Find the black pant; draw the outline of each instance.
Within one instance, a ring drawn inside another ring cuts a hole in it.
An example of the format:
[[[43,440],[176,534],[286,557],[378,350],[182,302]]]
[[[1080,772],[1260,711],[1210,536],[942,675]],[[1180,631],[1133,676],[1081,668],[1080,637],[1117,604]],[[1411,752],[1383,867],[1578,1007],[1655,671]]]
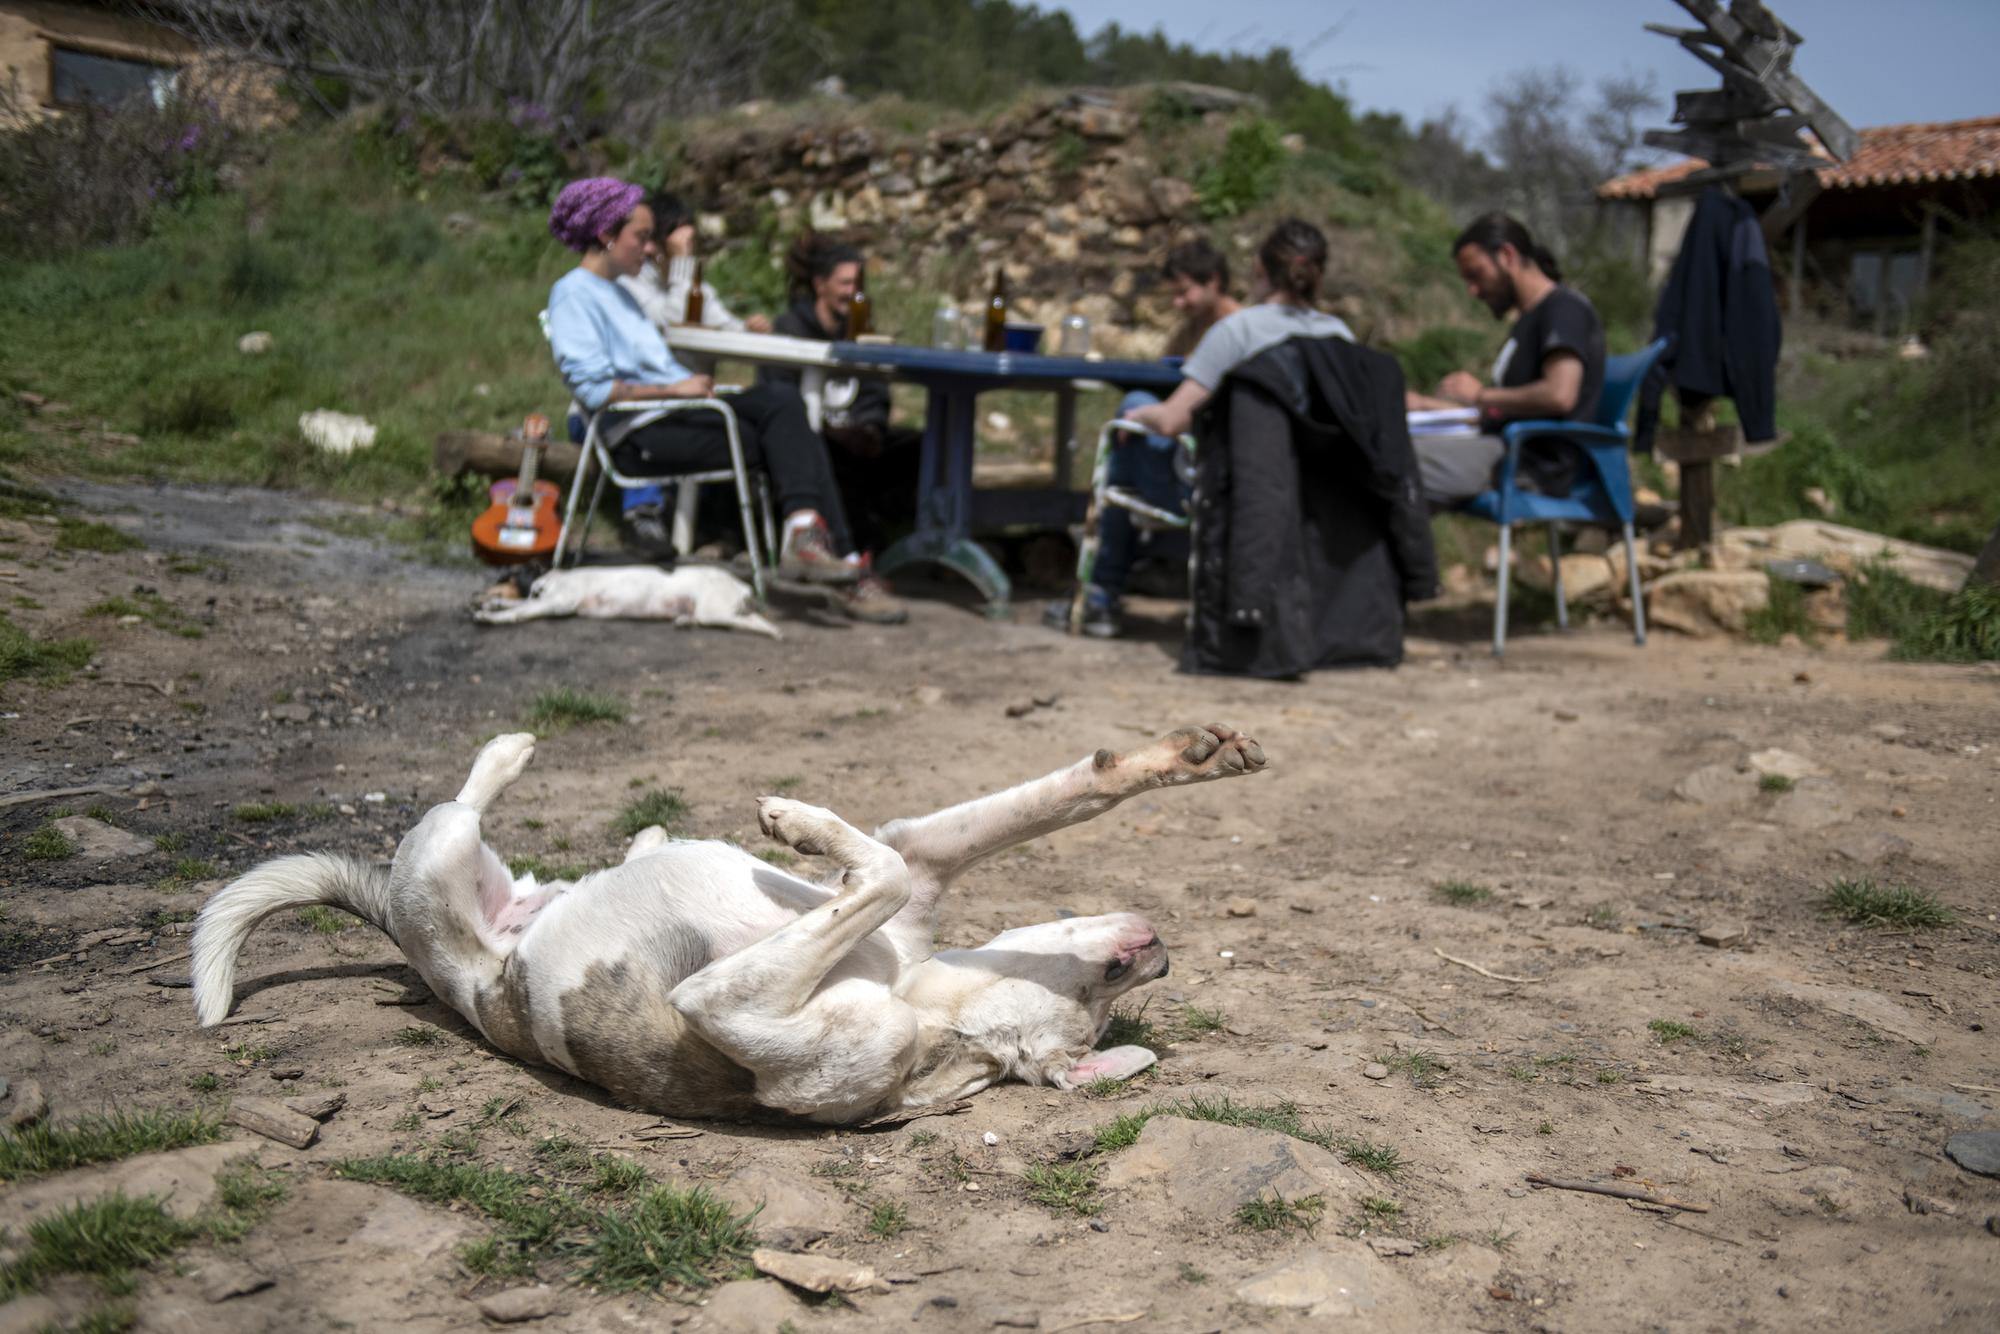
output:
[[[845,554],[855,549],[824,441],[810,428],[801,396],[787,385],[759,385],[723,397],[735,414],[746,467],[763,467],[772,478],[781,515],[812,509],[826,521],[836,553]],[[669,476],[701,471],[726,470],[732,466],[723,419],[714,411],[681,411],[631,430],[612,452],[618,470],[632,476]]]
[[[851,518],[858,550],[879,553],[897,538],[913,530],[916,521],[922,433],[910,428],[888,425],[842,431],[830,428],[827,433],[830,462],[844,503]]]

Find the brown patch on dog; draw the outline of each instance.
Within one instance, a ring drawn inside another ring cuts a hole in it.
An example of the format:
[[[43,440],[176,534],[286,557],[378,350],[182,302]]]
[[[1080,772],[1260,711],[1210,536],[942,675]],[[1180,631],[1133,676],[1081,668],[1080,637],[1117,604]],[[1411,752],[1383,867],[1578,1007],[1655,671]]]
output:
[[[1093,754],[1093,767],[1099,770],[1110,768],[1116,763],[1118,758],[1116,754],[1108,748],[1100,748]]]
[[[559,1007],[571,1062],[581,1077],[605,1089],[626,1105],[652,1111],[714,1119],[744,1118],[756,1110],[754,1074],[701,1038],[667,999],[675,984],[708,962],[706,950],[696,967],[681,969],[690,951],[683,948],[680,959],[665,959],[642,947],[635,955],[613,962],[592,964],[579,987],[562,995]]]

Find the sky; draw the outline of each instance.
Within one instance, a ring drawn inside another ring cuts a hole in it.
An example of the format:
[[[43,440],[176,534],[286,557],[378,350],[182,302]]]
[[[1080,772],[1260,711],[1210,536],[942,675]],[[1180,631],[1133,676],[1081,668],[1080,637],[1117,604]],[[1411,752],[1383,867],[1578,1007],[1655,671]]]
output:
[[[1150,0],[1142,6],[1126,0],[1036,0],[1040,7],[1067,10],[1086,37],[1113,20],[1128,29],[1164,28],[1169,37],[1208,50],[1261,50],[1277,44],[1290,47],[1307,75],[1344,89],[1358,110],[1395,110],[1413,124],[1453,106],[1476,125],[1483,124],[1485,93],[1501,77],[1530,67],[1560,62],[1588,75],[1654,72],[1662,97],[1680,88],[1717,87],[1720,78],[1669,39],[1644,32],[1644,22],[1696,26],[1673,0],[1251,0]],[[2000,114],[2000,81],[1992,73],[2000,48],[2000,0],[1769,0],[1774,11],[1805,38],[1792,68],[1849,123],[1858,127]]]

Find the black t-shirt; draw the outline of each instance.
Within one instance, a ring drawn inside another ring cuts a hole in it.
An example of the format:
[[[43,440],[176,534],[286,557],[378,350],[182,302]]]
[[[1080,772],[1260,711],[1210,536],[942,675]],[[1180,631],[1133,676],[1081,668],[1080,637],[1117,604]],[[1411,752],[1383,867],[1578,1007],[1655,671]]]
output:
[[[1497,383],[1504,388],[1518,388],[1543,378],[1546,358],[1561,351],[1573,354],[1583,362],[1583,377],[1575,405],[1566,420],[1594,422],[1605,375],[1606,345],[1602,322],[1589,300],[1569,286],[1558,286],[1518,319],[1502,352]],[[1558,440],[1529,441],[1523,450],[1522,469],[1544,494],[1563,494],[1572,488],[1581,458],[1575,447]],[[1499,417],[1492,425],[1496,428],[1523,417]]]
[[[888,426],[891,413],[891,394],[888,382],[876,376],[831,377],[824,386],[822,403],[824,428],[836,434],[849,428],[879,432]],[[820,341],[838,341],[845,334],[828,329],[819,322],[815,301],[809,296],[800,298],[773,322],[774,333]],[[778,382],[797,386],[803,378],[798,367],[764,366],[758,370],[759,383]]]

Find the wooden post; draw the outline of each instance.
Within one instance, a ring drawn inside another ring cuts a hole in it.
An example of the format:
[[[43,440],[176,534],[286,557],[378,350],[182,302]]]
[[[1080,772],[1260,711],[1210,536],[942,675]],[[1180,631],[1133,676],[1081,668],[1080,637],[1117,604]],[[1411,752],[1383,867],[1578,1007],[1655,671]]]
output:
[[[2000,586],[2000,524],[1996,524],[1967,578],[1965,586],[1980,584]]]
[[[1792,248],[1788,296],[1788,313],[1793,320],[1799,319],[1802,309],[1802,296],[1806,249],[1806,218],[1802,216],[1795,222],[1792,233]]]
[[[1912,307],[1920,309],[1927,294],[1932,271],[1935,248],[1937,205],[1928,200],[1924,206],[1920,259],[1920,268],[1916,291],[1913,295]]]
[[[1714,460],[1734,454],[1740,446],[1740,427],[1717,427],[1712,405],[1705,401],[1694,407],[1682,402],[1680,427],[1659,434],[1655,443],[1661,457],[1676,462],[1679,468],[1680,531],[1678,544],[1681,549],[1700,549],[1713,542],[1715,497]]]

